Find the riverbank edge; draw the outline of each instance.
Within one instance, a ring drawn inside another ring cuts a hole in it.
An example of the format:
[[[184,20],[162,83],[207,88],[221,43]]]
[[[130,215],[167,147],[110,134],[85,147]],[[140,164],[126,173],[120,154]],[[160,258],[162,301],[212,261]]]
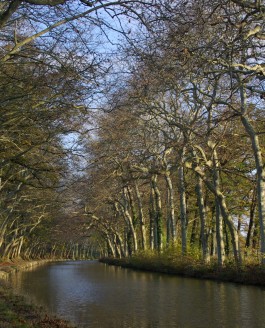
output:
[[[265,286],[265,267],[258,265],[246,265],[239,268],[232,264],[229,264],[221,268],[214,264],[210,264],[208,265],[200,263],[193,264],[185,261],[179,261],[176,263],[164,262],[157,259],[141,259],[138,257],[133,257],[129,258],[103,258],[99,259],[99,262],[111,265],[137,270],[146,271],[192,278],[207,280],[212,280],[222,282],[227,282],[245,285],[260,286]]]
[[[46,263],[52,262],[65,261],[63,260],[53,260],[49,259],[43,260],[34,260],[30,261],[21,259],[13,259],[15,260],[0,261],[0,327],[11,328],[30,328],[34,327],[43,328],[72,328],[76,327],[69,322],[63,319],[58,318],[50,314],[45,310],[37,305],[31,304],[22,296],[15,293],[11,285],[8,281],[9,275],[12,273],[24,270],[33,267],[48,264]]]
[[[31,260],[15,259],[11,259],[13,260],[0,261],[0,280],[7,280],[10,274],[19,271],[32,267],[39,265],[42,265],[55,260],[46,259],[44,260]]]

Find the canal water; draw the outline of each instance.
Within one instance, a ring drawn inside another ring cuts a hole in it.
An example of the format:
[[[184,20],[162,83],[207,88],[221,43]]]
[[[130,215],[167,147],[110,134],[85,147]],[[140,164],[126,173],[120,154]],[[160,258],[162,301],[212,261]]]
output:
[[[174,328],[265,328],[265,290],[257,287],[236,285],[231,283],[224,283],[180,277],[162,274],[137,271],[111,266],[94,261],[69,261],[52,263],[14,274],[10,279],[17,292],[23,295],[36,304],[43,306],[51,312],[74,323],[77,327],[84,328]]]

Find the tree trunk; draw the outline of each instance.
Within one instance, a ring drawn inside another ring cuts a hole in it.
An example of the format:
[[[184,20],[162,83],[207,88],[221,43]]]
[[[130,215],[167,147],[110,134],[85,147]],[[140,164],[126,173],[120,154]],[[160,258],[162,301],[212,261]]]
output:
[[[187,235],[186,237],[187,231],[187,214],[186,195],[186,189],[185,185],[184,172],[183,161],[182,159],[180,165],[178,169],[179,186],[180,206],[181,229],[182,252],[182,255],[185,255],[187,250]]]
[[[150,248],[151,250],[155,249],[155,200],[154,202],[155,196],[154,189],[151,182],[150,198],[149,201],[149,210],[150,226],[149,230]]]
[[[215,195],[216,218],[216,230],[217,250],[218,264],[219,266],[223,266],[224,261],[225,257],[224,247],[223,226],[223,219],[221,215],[219,201],[218,197]],[[219,163],[216,149],[214,149],[213,152],[213,183],[215,187],[216,190],[220,190],[220,182]]]
[[[197,196],[197,202],[199,209],[200,222],[201,224],[200,237],[202,248],[202,253],[203,261],[207,263],[210,261],[210,257],[209,252],[207,237],[206,222],[206,212],[204,202],[203,191],[202,184],[203,184],[202,180],[199,175],[196,174],[197,178],[196,192]]]
[[[251,123],[247,112],[246,95],[243,83],[242,82],[240,87],[241,105],[241,121],[246,131],[250,138],[253,152],[255,160],[257,180],[257,196],[258,212],[260,232],[260,240],[261,260],[262,264],[265,264],[265,167],[262,156],[262,151],[260,145],[258,136]]]
[[[241,120],[251,140],[253,152],[254,154],[257,173],[256,172],[257,178],[257,201],[258,213],[260,232],[260,242],[261,260],[262,264],[265,264],[265,166],[263,162],[261,149],[258,136],[254,130],[246,115],[242,115]]]
[[[218,266],[223,266],[224,261],[225,257],[224,246],[223,227],[223,219],[220,212],[220,208],[218,199],[216,199],[215,210],[216,208],[216,238],[217,252]]]
[[[255,211],[257,203],[256,199],[257,193],[256,195],[256,190],[253,190],[252,199],[250,207],[249,220],[249,225],[246,240],[245,246],[246,250],[250,247],[251,236],[252,234],[252,230],[254,223]]]
[[[225,200],[225,198],[220,189],[208,180],[204,172],[200,167],[196,165],[194,169],[200,176],[203,181],[209,190],[214,194],[217,199],[219,203],[221,213],[223,217],[223,218],[226,222],[230,232],[232,245],[233,247],[234,258],[237,265],[241,264],[240,263],[239,259],[238,244],[238,238],[237,231],[234,225],[233,220],[230,214],[229,213]]]
[[[145,220],[143,210],[142,202],[141,197],[137,183],[136,181],[135,186],[135,188],[137,200],[139,213],[140,228],[141,238],[141,246],[144,251],[146,248],[146,235]]]
[[[116,253],[115,255],[115,247],[112,242],[110,237],[106,232],[104,233],[108,248],[112,257],[115,257]]]
[[[168,200],[168,208],[167,227],[167,242],[169,243],[171,239],[174,243],[176,240],[176,222],[175,213],[174,194],[172,182],[169,171],[167,171],[165,175],[165,179],[167,184]]]
[[[157,175],[153,175],[151,180],[154,192],[155,200],[155,216],[156,230],[157,244],[157,248],[160,252],[161,251],[163,246],[162,233],[162,206],[161,197],[159,189],[157,185]]]
[[[138,248],[138,245],[136,231],[135,231],[133,219],[130,214],[129,210],[128,195],[128,191],[126,187],[124,187],[123,192],[123,202],[122,206],[121,206],[124,217],[128,225],[129,231],[129,233],[132,239],[133,243],[133,252],[136,252]]]
[[[124,240],[123,242],[122,238],[119,233],[115,232],[116,239],[117,245],[118,249],[119,247],[119,252],[121,257],[125,257],[126,255],[124,251]]]

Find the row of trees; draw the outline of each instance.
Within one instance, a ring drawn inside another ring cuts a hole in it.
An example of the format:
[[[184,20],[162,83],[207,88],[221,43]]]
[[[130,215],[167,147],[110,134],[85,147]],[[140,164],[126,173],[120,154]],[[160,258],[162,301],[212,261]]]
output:
[[[73,181],[71,159],[75,153],[73,137],[86,129],[90,118],[88,107],[100,89],[99,82],[104,76],[109,64],[103,59],[102,48],[97,52],[97,47],[103,41],[98,37],[103,33],[104,20],[113,15],[120,15],[131,6],[135,6],[136,1],[88,1],[13,0],[0,2],[0,132],[0,257],[11,258],[21,256],[30,257],[57,256],[72,257],[85,256],[93,247],[84,246],[84,241],[88,239],[80,221],[78,230],[74,217],[74,208],[68,192]]]
[[[1,179],[1,235],[0,242],[2,257],[17,257],[20,253],[23,245],[31,246],[29,236],[36,227],[46,220],[50,219],[61,211],[61,204],[60,189],[63,190],[64,177],[67,170],[66,153],[62,143],[61,136],[74,129],[78,122],[80,115],[80,103],[77,93],[80,87],[73,68],[65,65],[63,69],[50,66],[45,62],[30,62],[26,59],[20,57],[1,66],[0,86],[1,90]],[[28,56],[41,56],[36,45],[32,45],[28,52]]]
[[[144,1],[122,0],[114,1],[58,0],[13,0],[0,3],[0,84],[1,92],[0,141],[0,257],[16,257],[23,254],[28,257],[47,256],[82,257],[96,255],[128,256],[140,250],[155,249],[160,252],[170,244],[180,248],[179,254],[193,253],[207,262],[216,257],[221,266],[227,257],[239,264],[244,256],[254,255],[263,262],[265,250],[265,226],[264,119],[264,5],[259,1],[227,0],[174,1],[160,0]],[[83,158],[78,164],[82,172],[78,171],[75,160],[78,154]],[[73,145],[80,134],[80,143],[76,152]],[[123,43],[113,52],[119,40],[118,33],[122,36]],[[112,45],[106,47],[105,40],[112,41]],[[104,111],[93,110],[99,104]]]
[[[265,198],[264,133],[264,7],[260,2],[232,1],[219,1],[175,1],[161,3],[156,12],[148,16],[148,35],[136,30],[129,46],[124,48],[125,57],[129,59],[128,66],[132,69],[125,86],[124,80],[121,89],[113,95],[112,101],[105,107],[110,112],[98,117],[99,133],[90,140],[85,142],[90,164],[87,170],[87,189],[83,197],[90,224],[104,239],[112,256],[127,256],[140,250],[155,249],[161,252],[166,245],[180,245],[182,255],[192,252],[207,262],[216,257],[219,265],[223,265],[226,258],[240,264],[243,257],[254,255],[263,262],[265,254]]]

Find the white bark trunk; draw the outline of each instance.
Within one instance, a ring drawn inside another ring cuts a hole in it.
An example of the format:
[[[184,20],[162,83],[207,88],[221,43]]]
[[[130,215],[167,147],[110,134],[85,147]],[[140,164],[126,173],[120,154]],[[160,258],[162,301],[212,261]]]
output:
[[[135,253],[138,249],[138,244],[136,232],[134,227],[133,220],[130,214],[128,207],[128,197],[126,188],[124,188],[123,193],[124,198],[124,202],[121,207],[122,209],[123,214],[132,235],[133,241],[133,250]]]
[[[203,181],[209,190],[217,197],[219,204],[222,216],[226,222],[230,232],[232,245],[233,247],[234,258],[236,262],[236,265],[240,263],[239,259],[238,242],[238,236],[237,231],[234,225],[233,220],[230,214],[229,213],[225,200],[224,196],[220,190],[220,189],[216,188],[213,183],[210,182],[205,175],[204,171],[198,166],[197,165],[194,169],[200,176]]]
[[[181,162],[178,170],[179,186],[180,206],[181,229],[182,251],[182,255],[186,254],[187,248],[187,238],[186,234],[187,234],[186,230],[187,222],[187,213],[186,196],[186,192],[184,176],[184,170],[183,163]]]
[[[145,220],[144,216],[142,203],[141,198],[141,197],[137,183],[135,183],[135,188],[137,200],[139,213],[140,228],[141,236],[142,249],[145,250],[146,248],[146,235]]]
[[[217,196],[215,196],[216,219],[216,235],[217,247],[218,265],[221,266],[223,265],[225,257],[224,247],[223,228],[223,224],[222,220],[223,220],[220,210],[219,200]],[[216,190],[220,190],[220,182],[219,163],[216,149],[214,149],[213,152],[213,183],[215,187]]]
[[[169,240],[167,241],[170,241],[170,238],[174,243],[176,240],[176,222],[175,213],[174,194],[173,187],[171,178],[169,172],[166,172],[165,179],[166,179],[168,194],[168,222],[168,229],[170,229],[168,232]]]
[[[241,121],[246,131],[250,138],[252,146],[253,154],[254,154],[255,162],[257,173],[257,189],[258,211],[260,231],[260,237],[261,243],[260,247],[261,253],[261,260],[264,265],[265,263],[265,165],[263,161],[262,155],[262,151],[260,145],[258,136],[253,126],[252,125],[248,116],[247,110],[246,97],[245,89],[242,83],[240,88],[241,104]]]
[[[206,210],[205,210],[203,193],[202,184],[202,180],[199,175],[197,175],[197,179],[198,179],[196,187],[197,199],[197,201],[199,209],[200,220],[201,226],[201,233],[200,231],[201,238],[202,250],[202,254],[204,262],[208,263],[210,260],[209,249],[207,241],[206,221]]]

